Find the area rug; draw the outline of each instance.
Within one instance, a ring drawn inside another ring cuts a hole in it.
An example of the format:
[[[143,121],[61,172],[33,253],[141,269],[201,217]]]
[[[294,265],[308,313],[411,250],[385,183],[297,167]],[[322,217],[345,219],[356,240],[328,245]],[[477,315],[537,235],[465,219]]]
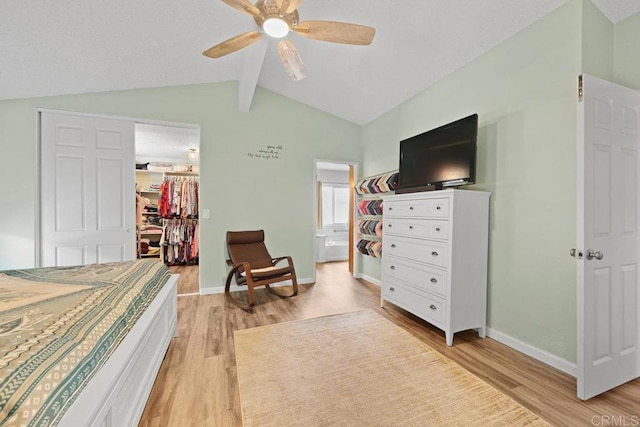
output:
[[[546,422],[522,406],[436,351],[426,346],[407,332],[371,310],[355,312],[253,328],[235,332],[235,348],[243,421],[246,426],[549,426]]]

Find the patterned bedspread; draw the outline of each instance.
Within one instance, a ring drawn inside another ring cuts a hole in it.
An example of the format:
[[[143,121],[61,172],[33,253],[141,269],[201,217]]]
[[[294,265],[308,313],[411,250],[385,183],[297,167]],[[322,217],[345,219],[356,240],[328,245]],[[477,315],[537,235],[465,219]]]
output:
[[[91,265],[78,267],[64,267],[18,270],[0,272],[0,426],[44,426],[55,425],[91,378],[98,371],[170,277],[167,267],[155,259],[129,262]]]

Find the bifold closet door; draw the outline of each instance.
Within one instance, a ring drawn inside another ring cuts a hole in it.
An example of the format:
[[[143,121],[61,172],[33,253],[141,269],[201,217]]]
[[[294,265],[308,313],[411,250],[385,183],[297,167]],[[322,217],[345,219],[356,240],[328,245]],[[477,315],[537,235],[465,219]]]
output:
[[[135,181],[134,122],[126,120],[59,112],[40,111],[39,115],[40,125],[39,150],[40,154],[38,251],[37,262],[39,266],[63,266],[131,260],[135,259]]]

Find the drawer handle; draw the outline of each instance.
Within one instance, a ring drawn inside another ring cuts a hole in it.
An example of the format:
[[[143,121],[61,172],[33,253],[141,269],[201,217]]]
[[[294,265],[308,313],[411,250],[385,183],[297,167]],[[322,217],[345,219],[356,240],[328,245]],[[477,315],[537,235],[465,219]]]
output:
[[[436,283],[439,281],[435,278],[431,278],[430,280],[432,283]]]
[[[413,228],[414,227],[410,225],[409,228],[410,229],[412,230]]]
[[[395,270],[395,266],[393,265],[391,265],[390,268],[391,270]]]
[[[391,288],[390,286],[389,291],[394,292],[395,290],[392,286]]]
[[[435,231],[436,229],[436,232],[440,232],[441,230],[441,228],[440,227],[436,227]]]
[[[388,210],[391,211],[392,209],[392,207],[389,207]]]
[[[392,224],[388,224],[388,227],[391,228],[392,226]]]
[[[439,210],[437,211],[441,210],[441,206],[439,204],[437,207],[436,205],[436,210]]]
[[[408,209],[413,210],[414,209],[413,206],[409,206],[411,207]]]
[[[432,256],[437,257],[439,255],[438,252],[434,251],[431,253]]]
[[[396,248],[396,245],[395,244],[391,244],[391,248]]]
[[[435,305],[431,304],[429,308],[432,310],[436,310],[437,308]]]

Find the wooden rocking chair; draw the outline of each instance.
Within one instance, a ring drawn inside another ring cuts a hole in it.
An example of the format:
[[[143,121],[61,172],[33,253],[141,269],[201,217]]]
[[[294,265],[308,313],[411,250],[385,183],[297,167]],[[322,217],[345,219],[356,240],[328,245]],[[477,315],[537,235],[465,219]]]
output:
[[[290,256],[275,258],[271,257],[264,243],[264,230],[256,231],[242,231],[236,232],[228,231],[226,237],[228,253],[230,258],[227,262],[232,268],[227,277],[225,288],[225,295],[229,301],[243,310],[250,311],[256,303],[254,288],[264,285],[268,291],[282,298],[291,297],[297,295],[298,291],[296,276],[293,262]],[[238,286],[247,285],[249,301],[248,305],[231,296],[230,291],[231,281],[234,275]],[[293,292],[288,295],[273,289],[268,285],[281,281],[292,280]],[[279,262],[287,259],[289,265],[280,267],[276,266]]]

